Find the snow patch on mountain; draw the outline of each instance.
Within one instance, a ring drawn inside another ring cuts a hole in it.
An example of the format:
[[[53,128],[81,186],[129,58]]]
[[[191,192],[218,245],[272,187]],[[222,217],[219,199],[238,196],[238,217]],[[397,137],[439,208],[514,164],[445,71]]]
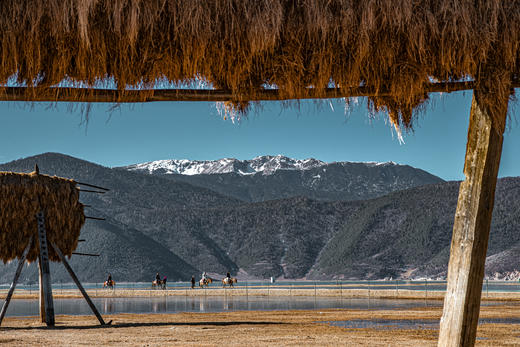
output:
[[[184,159],[178,160],[174,159],[153,161],[149,162],[131,165],[123,168],[132,171],[144,171],[150,173],[191,175],[210,174],[235,173],[239,175],[251,175],[259,173],[265,175],[269,175],[279,170],[307,170],[324,166],[329,165],[328,163],[312,158],[302,160],[289,158],[281,155],[273,156],[267,155],[256,157],[250,160],[240,160],[232,158],[227,158],[209,161],[189,160]],[[392,162],[382,163],[370,162],[365,164],[368,166],[397,165]]]

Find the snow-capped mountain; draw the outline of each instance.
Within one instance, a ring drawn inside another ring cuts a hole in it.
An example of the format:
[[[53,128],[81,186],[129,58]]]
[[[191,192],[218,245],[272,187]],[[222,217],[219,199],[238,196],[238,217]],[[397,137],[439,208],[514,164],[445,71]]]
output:
[[[277,156],[262,156],[249,160],[225,159],[210,161],[165,160],[127,166],[125,170],[160,176],[202,187],[245,201],[254,202],[302,196],[318,200],[334,201],[341,200],[359,200],[373,198],[395,191],[432,183],[440,183],[441,179],[422,170],[405,165],[401,165],[391,162],[384,163],[370,162],[361,163],[345,162],[328,163],[314,159],[298,160],[279,155]]]
[[[281,155],[273,156],[268,155],[256,157],[251,160],[240,160],[232,158],[226,158],[218,160],[209,161],[185,160],[177,160],[173,159],[167,160],[161,160],[131,165],[123,168],[132,171],[143,171],[152,174],[172,174],[189,175],[214,174],[235,173],[241,175],[250,175],[260,173],[264,175],[270,175],[279,170],[308,170],[317,168],[328,165],[328,163],[312,158],[302,160],[289,158]],[[397,165],[393,162],[383,163],[367,162],[366,166],[391,165]]]

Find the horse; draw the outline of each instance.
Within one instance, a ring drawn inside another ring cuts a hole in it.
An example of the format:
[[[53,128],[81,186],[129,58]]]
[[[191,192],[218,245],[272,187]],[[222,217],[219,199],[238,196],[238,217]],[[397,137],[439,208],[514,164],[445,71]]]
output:
[[[210,286],[208,285],[214,281],[211,278],[207,277],[206,279],[202,278],[199,282],[199,286],[202,288],[204,288],[204,286]]]
[[[166,289],[166,282],[162,280],[154,280],[152,283],[152,288],[157,288]]]
[[[104,289],[107,288],[114,290],[116,284],[114,280],[109,280],[111,281],[106,281],[104,282],[103,287]]]
[[[225,287],[227,285],[231,286],[229,287],[234,287],[233,283],[237,283],[237,279],[233,277],[234,278],[230,278],[226,277],[222,280],[223,287]]]

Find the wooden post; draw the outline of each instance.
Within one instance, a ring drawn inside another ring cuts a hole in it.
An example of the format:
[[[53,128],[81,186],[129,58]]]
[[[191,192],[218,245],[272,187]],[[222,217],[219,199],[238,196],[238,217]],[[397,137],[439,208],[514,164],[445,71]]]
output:
[[[45,306],[44,301],[43,280],[42,267],[40,259],[38,258],[39,281],[39,309],[40,319],[42,323],[46,323]]]
[[[506,101],[503,107],[493,115],[479,103],[479,93],[475,90],[472,102],[464,170],[465,180],[461,183],[452,237],[447,282],[447,289],[444,302],[443,314],[441,319],[438,346],[474,346],[478,321],[486,255],[492,214],[497,177],[501,155],[504,129],[507,112],[507,100],[496,99],[498,103]]]
[[[26,258],[31,246],[32,242],[32,236],[29,240],[29,242],[24,251],[21,258],[20,258],[18,266],[12,283],[8,292],[0,313],[0,326],[6,314],[6,312],[9,304],[15,289],[16,285],[25,263]]]
[[[41,210],[37,215],[38,228],[39,244],[40,248],[39,257],[41,272],[40,287],[43,287],[40,295],[43,295],[43,299],[45,311],[45,319],[47,326],[54,326],[55,324],[54,308],[53,304],[52,287],[50,275],[50,269],[48,253],[48,247],[46,235],[44,214]]]
[[[61,251],[54,243],[50,242],[51,245],[57,254],[71,277],[87,302],[87,303],[99,321],[101,325],[106,325],[102,317],[93,303],[77,277],[72,269],[68,263],[65,257]]]

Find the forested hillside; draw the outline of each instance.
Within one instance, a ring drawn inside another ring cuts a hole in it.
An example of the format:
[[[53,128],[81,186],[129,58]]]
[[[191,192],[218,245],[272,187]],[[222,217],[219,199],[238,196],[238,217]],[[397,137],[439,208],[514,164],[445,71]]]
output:
[[[118,281],[150,281],[157,271],[173,280],[185,280],[203,271],[221,274],[228,272],[251,278],[266,278],[272,276],[285,278],[356,279],[442,277],[446,275],[449,247],[458,191],[458,182],[448,182],[407,189],[369,200],[351,201],[318,201],[308,197],[293,197],[252,203],[173,179],[120,169],[111,169],[60,154],[45,154],[1,165],[0,170],[31,171],[37,162],[41,173],[55,174],[110,188],[107,194],[82,193],[80,200],[93,207],[86,208],[87,215],[107,218],[103,221],[90,220],[83,226],[78,252],[97,253],[100,257],[73,256],[71,262],[83,281],[100,282],[110,271]],[[488,277],[498,272],[503,274],[520,268],[520,201],[520,178],[499,179],[486,269]],[[16,263],[0,266],[0,282],[9,282]],[[60,264],[53,265],[53,281],[69,280]],[[23,280],[28,281],[37,279],[34,263],[24,270]]]

